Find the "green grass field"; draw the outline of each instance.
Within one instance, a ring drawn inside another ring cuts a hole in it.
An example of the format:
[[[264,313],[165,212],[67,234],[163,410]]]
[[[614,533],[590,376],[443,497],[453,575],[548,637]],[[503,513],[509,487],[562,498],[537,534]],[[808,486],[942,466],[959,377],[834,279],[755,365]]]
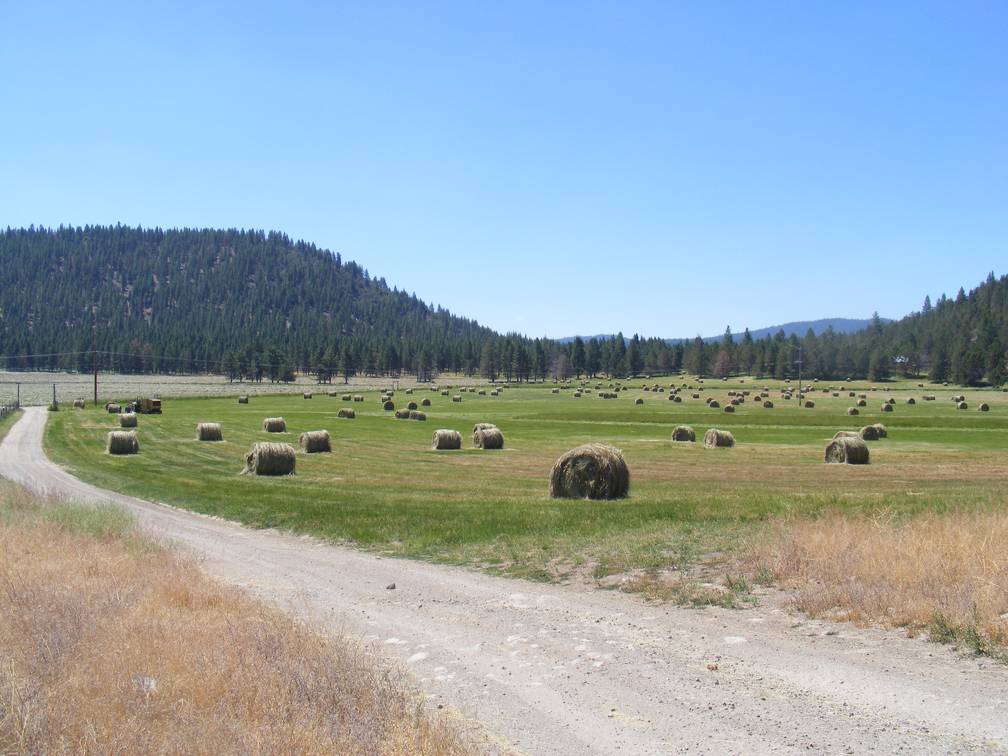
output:
[[[46,441],[49,456],[85,480],[115,490],[260,527],[277,527],[391,554],[474,565],[493,571],[544,579],[680,568],[729,553],[777,517],[813,516],[826,510],[885,510],[902,516],[924,511],[988,508],[1003,504],[1008,471],[1008,393],[900,383],[880,384],[875,392],[865,383],[846,384],[838,398],[814,385],[814,410],[779,398],[780,381],[708,382],[698,393],[726,402],[728,390],[769,388],[775,409],[765,409],[749,399],[732,414],[711,409],[684,389],[681,405],[668,400],[668,394],[641,391],[644,380],[623,383],[633,387],[612,400],[550,393],[552,386],[510,387],[500,398],[465,392],[461,405],[425,388],[393,397],[397,408],[430,397],[427,422],[399,420],[381,408],[377,392],[367,392],[365,403],[347,403],[318,392],[311,401],[292,396],[252,397],[246,406],[230,398],[165,400],[163,416],[139,416],[140,455],[115,458],[104,453],[105,432],[118,427],[118,417],[93,409],[50,413]],[[610,502],[551,500],[547,494],[549,469],[560,453],[589,440],[612,443],[623,450],[632,474],[630,497]],[[276,478],[242,476],[243,456],[255,440],[286,441],[296,446],[299,432],[325,428],[332,434],[332,454],[298,455],[296,476]],[[870,466],[824,465],[822,451],[834,432],[874,422],[886,423],[890,437],[873,443]],[[700,438],[709,426],[732,430],[736,448],[707,450],[700,444],[673,444],[669,435],[676,424],[691,424]],[[482,421],[497,423],[505,435],[504,451],[469,449],[472,424]],[[430,451],[430,437],[436,428],[453,428],[463,433],[463,451]],[[204,444],[194,439],[196,422],[222,422],[225,442]],[[846,417],[850,390],[868,395],[868,405],[857,418]],[[285,416],[289,433],[280,436],[261,431],[263,417]],[[345,405],[357,410],[356,420],[337,419],[336,412]],[[952,394],[966,393],[969,410],[955,410]],[[648,380],[665,386],[697,380],[679,377]],[[879,409],[888,396],[898,401],[890,414]],[[981,400],[990,404],[990,412],[977,412]],[[923,393],[938,395],[935,402],[921,401]]]

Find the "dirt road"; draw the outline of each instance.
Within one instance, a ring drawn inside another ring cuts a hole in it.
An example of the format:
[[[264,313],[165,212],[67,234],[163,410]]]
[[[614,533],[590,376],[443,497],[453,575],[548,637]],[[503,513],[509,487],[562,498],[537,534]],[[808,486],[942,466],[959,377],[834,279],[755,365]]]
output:
[[[504,744],[532,754],[864,752],[934,753],[1008,751],[1008,669],[987,660],[961,658],[948,649],[891,633],[805,620],[778,609],[700,610],[648,605],[633,595],[496,578],[461,569],[379,557],[277,532],[249,530],[235,524],[104,491],[77,480],[47,460],[40,446],[46,411],[30,408],[0,445],[0,474],[34,488],[81,500],[112,501],[129,508],[148,531],[197,552],[207,572],[279,604],[328,631],[343,631],[365,638],[411,669],[425,691],[435,700],[477,719]]]

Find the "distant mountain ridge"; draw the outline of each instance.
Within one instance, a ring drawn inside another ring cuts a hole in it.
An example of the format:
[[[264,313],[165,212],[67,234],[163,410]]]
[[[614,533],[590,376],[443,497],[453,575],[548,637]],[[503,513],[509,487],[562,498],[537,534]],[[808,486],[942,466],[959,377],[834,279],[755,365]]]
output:
[[[750,331],[752,338],[757,340],[766,337],[771,337],[783,330],[785,337],[793,335],[804,336],[810,327],[817,336],[832,328],[835,333],[842,334],[854,333],[868,327],[871,323],[871,319],[833,318],[825,318],[811,321],[795,321]],[[580,336],[583,340],[587,341],[591,339],[611,339],[616,334],[599,334],[590,336]],[[693,337],[665,338],[666,343],[672,344],[692,341]],[[702,339],[707,343],[717,342],[723,338],[723,333],[715,336],[707,336]],[[575,336],[558,339],[559,343],[569,343],[575,341]],[[732,333],[736,337],[744,333],[744,330]],[[891,319],[881,318],[883,323],[892,322]]]

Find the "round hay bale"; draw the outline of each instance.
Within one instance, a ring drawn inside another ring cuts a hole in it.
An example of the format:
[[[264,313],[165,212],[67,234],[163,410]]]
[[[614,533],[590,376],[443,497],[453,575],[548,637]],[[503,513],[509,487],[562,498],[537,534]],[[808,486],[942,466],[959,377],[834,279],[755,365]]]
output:
[[[496,389],[490,391],[490,395],[491,397],[495,397],[499,396],[500,392],[500,390]],[[447,393],[444,394],[447,395]]]
[[[981,403],[978,407],[978,411],[983,412],[988,412],[990,408],[988,404],[986,403]]]
[[[906,404],[911,405],[915,405],[916,401],[913,397],[909,397],[906,401]]]
[[[120,427],[125,428],[136,428],[138,423],[137,420],[137,415],[134,413],[124,413],[119,416]]]
[[[893,408],[891,404],[886,403],[882,405],[881,410],[883,412],[892,412]]]
[[[877,440],[881,437],[879,434],[879,429],[874,425],[868,425],[862,428],[859,433],[859,437],[866,441],[873,441]]]
[[[549,488],[550,498],[614,499],[625,497],[629,492],[630,476],[622,451],[610,445],[599,443],[591,443],[574,448],[559,457],[551,470]]]
[[[684,425],[679,425],[674,428],[670,439],[675,442],[695,442],[696,438],[694,430],[692,427]]]
[[[139,443],[137,435],[135,431],[112,431],[107,434],[107,439],[106,450],[108,454],[117,455],[129,455],[139,453]]]
[[[410,401],[407,405],[407,409],[412,411],[418,409],[418,404],[414,401]]]
[[[355,410],[348,408],[342,408],[338,411],[337,416],[338,418],[351,419],[355,419]]]
[[[848,431],[839,431],[833,435],[833,440],[841,438],[862,438],[861,432],[857,431]]]
[[[964,401],[959,401],[955,407],[959,410],[964,410],[968,409],[968,404]]]
[[[341,400],[345,402],[350,402],[353,398],[351,394],[346,393],[341,395]]]
[[[774,408],[774,406],[773,402],[768,399],[763,402],[762,406],[765,408],[770,409]]]
[[[410,419],[410,410],[406,409],[400,409],[395,411],[394,415],[396,419]]]
[[[497,427],[494,423],[479,422],[474,425],[472,431],[475,434],[478,430],[492,429]]]
[[[856,396],[855,392],[851,391],[849,392],[848,393],[848,397],[853,398]]]
[[[461,403],[463,399],[464,398],[460,395],[454,395],[452,398],[452,402],[455,403]]]
[[[238,396],[237,401],[240,404],[248,404],[249,402],[249,397],[246,395],[242,395]]]
[[[692,393],[691,396],[692,399],[700,399],[700,394],[698,393]]]
[[[887,438],[887,429],[885,425],[881,423],[874,423],[873,426],[878,434],[879,438]]]
[[[426,421],[428,416],[423,412],[414,410],[409,412],[409,419],[417,421]]]
[[[76,409],[85,409],[85,401],[82,399],[75,399],[72,406]]]
[[[846,414],[850,416],[855,416],[859,415],[859,409],[856,407],[850,407],[846,410]]]
[[[558,388],[552,388],[551,391],[552,394],[558,394],[560,393],[560,389]]]
[[[708,406],[715,409],[720,408],[720,404],[716,399],[712,399],[708,402]]]
[[[486,396],[486,390],[482,389],[481,389],[477,392],[479,396]]]
[[[414,393],[414,389],[412,388],[409,388],[405,389],[405,394],[407,395],[411,395]]]
[[[106,411],[111,414],[119,414],[121,411],[121,407],[118,403],[111,403],[106,404]]]
[[[222,427],[219,423],[207,422],[201,422],[196,425],[197,438],[199,441],[214,442],[223,441]]]
[[[441,396],[449,396],[449,391],[445,390],[442,390],[440,393]]]
[[[839,397],[839,392],[832,392],[832,396],[835,397]]]
[[[461,435],[458,431],[446,429],[439,429],[434,432],[432,440],[432,449],[439,450],[456,450],[461,448],[462,439]]]
[[[504,438],[502,433],[499,428],[492,427],[490,428],[480,428],[474,431],[472,439],[474,448],[488,450],[502,449],[504,446]]]
[[[636,397],[634,404],[637,405],[641,405],[645,404],[643,398],[638,397],[637,399]]]
[[[366,398],[362,395],[357,394],[359,395],[354,395],[353,400],[355,402],[364,402]]]
[[[382,405],[383,411],[391,411],[395,409],[394,403],[390,400],[385,400]]]
[[[311,392],[304,392],[303,395],[303,399],[308,400],[313,398],[313,396]]]
[[[300,434],[299,439],[299,444],[302,450],[306,453],[320,453],[331,452],[331,441],[329,432],[326,430],[320,430],[316,431],[307,431]]]
[[[431,406],[431,401],[430,399],[425,397],[421,401],[421,406],[427,407]]]
[[[327,396],[332,398],[336,398],[338,395],[337,391],[331,390],[326,392]]]
[[[263,419],[263,430],[270,433],[286,433],[286,424],[283,417],[273,417]]]
[[[886,403],[893,405],[897,404],[895,398],[888,398],[890,399],[886,400]]]
[[[677,394],[678,395],[672,396],[670,396],[670,400],[671,399],[676,403],[681,403],[682,401],[682,397]]]
[[[734,446],[735,442],[733,434],[729,431],[713,428],[709,428],[704,435],[704,444],[705,448],[718,448],[716,447],[730,448]]]
[[[866,407],[867,403],[866,399],[861,398],[856,402],[857,407]]]
[[[725,405],[723,409],[723,412],[728,413],[734,413],[735,411],[735,405],[730,403],[726,405]]]
[[[868,464],[870,455],[868,446],[862,438],[842,437],[833,440],[826,446],[824,457],[825,463],[854,464]]]
[[[295,471],[296,456],[294,447],[287,443],[256,442],[252,444],[251,451],[245,456],[245,468],[242,473],[263,476],[272,476],[293,475]]]
[[[815,405],[814,401],[808,400],[806,401],[805,401],[803,406],[806,408],[810,408],[810,409],[815,407]]]

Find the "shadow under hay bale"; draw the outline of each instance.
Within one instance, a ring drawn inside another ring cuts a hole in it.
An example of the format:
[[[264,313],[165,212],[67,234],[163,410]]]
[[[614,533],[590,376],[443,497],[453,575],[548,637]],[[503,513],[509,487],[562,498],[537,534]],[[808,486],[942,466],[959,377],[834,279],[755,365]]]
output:
[[[136,428],[138,424],[137,415],[134,413],[124,413],[119,416],[120,427],[125,428]]]
[[[306,453],[322,453],[331,452],[331,441],[329,432],[326,430],[320,430],[316,431],[307,431],[300,434],[299,439],[299,444],[302,450]]]
[[[729,431],[713,428],[709,428],[704,435],[704,444],[705,448],[730,448],[734,446],[735,442],[733,434]]]
[[[207,422],[202,422],[197,424],[196,428],[198,441],[216,442],[223,441],[222,431],[222,427],[219,423]]]
[[[496,427],[476,428],[473,433],[473,446],[478,449],[493,450],[504,448],[504,438],[502,432]]]
[[[117,455],[130,455],[139,453],[139,443],[137,435],[135,431],[112,431],[107,434],[107,439],[106,450],[108,454]]]
[[[675,442],[695,442],[696,438],[694,429],[692,427],[684,425],[679,425],[674,428],[671,435],[671,440]]]
[[[274,476],[293,475],[295,471],[296,459],[295,449],[291,445],[284,443],[262,442],[255,442],[246,456],[243,474],[266,476]]]
[[[439,450],[457,450],[461,448],[462,438],[461,434],[455,430],[445,429],[439,429],[434,432],[432,439],[432,449]]]
[[[263,430],[270,433],[286,433],[286,425],[284,417],[273,417],[263,419]]]
[[[614,499],[625,497],[629,493],[630,474],[621,450],[607,444],[593,443],[577,447],[563,454],[556,462],[551,470],[549,492],[551,498]]]
[[[869,464],[870,453],[867,445],[862,438],[846,437],[836,438],[827,445],[824,456],[824,462],[834,464]]]
[[[342,408],[338,411],[337,416],[338,418],[351,419],[355,419],[355,410],[348,408]]]

